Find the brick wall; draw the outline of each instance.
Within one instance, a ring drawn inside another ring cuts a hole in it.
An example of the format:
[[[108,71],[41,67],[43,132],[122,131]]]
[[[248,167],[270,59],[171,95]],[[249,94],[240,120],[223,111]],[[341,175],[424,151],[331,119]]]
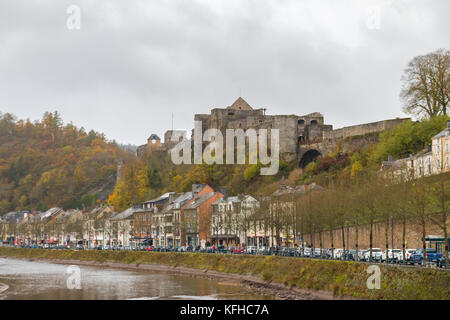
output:
[[[406,225],[406,248],[418,249],[422,247],[422,227],[416,221],[409,221]],[[373,225],[373,247],[384,249],[385,247],[385,223],[378,223]],[[364,225],[358,227],[358,247],[361,249],[369,248],[370,225]],[[402,247],[402,223],[394,221],[394,247],[401,249]],[[426,235],[443,236],[443,230],[430,221],[428,221],[426,225]],[[342,248],[342,230],[333,230],[334,244],[334,248]],[[355,229],[351,226],[349,229],[349,240],[351,249],[355,249],[356,238],[355,235]],[[331,239],[329,231],[322,234],[323,246],[325,248],[331,247]],[[392,233],[391,230],[391,223],[388,227],[389,249],[391,246]],[[316,231],[315,240],[315,246],[319,248],[319,235]],[[311,237],[308,233],[304,238],[308,245],[311,241]],[[347,229],[345,226],[344,231],[344,238],[347,247]],[[447,225],[450,221],[448,218]]]

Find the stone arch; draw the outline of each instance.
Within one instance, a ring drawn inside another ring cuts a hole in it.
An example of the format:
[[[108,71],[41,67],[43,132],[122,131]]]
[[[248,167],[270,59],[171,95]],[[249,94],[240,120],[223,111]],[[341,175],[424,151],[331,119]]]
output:
[[[299,167],[303,169],[310,163],[316,159],[317,158],[321,156],[321,153],[318,151],[314,149],[310,149],[303,154],[299,162]]]
[[[311,120],[310,124],[313,125],[317,125],[318,123],[318,121],[316,120]]]

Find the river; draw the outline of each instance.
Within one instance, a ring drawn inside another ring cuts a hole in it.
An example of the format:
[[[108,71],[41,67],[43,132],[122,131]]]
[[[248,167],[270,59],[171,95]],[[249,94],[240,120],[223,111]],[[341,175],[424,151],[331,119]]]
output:
[[[66,300],[76,299],[81,300],[91,300],[160,299],[186,299],[190,300],[207,299],[235,299],[254,300],[271,299],[271,297],[253,294],[241,286],[236,284],[179,275],[133,271],[109,268],[81,266],[70,267],[69,265],[56,264],[47,262],[0,258],[0,299],[33,299]],[[79,281],[72,280],[77,274]]]

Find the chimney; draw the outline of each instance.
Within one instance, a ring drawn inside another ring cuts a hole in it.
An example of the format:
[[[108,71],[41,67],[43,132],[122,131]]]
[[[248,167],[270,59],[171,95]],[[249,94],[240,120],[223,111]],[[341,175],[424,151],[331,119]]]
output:
[[[428,144],[427,151],[430,152],[432,151],[432,145],[430,144]]]
[[[447,120],[447,129],[450,129],[450,120]]]
[[[173,193],[169,193],[169,204],[172,204],[174,200],[174,194]]]
[[[226,196],[226,194],[227,192],[225,188],[220,188],[220,192],[225,198]]]

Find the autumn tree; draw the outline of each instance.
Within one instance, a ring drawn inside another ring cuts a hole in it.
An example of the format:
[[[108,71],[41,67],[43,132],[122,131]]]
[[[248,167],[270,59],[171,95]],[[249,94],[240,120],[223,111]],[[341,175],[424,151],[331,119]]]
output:
[[[115,187],[113,194],[109,197],[108,202],[120,211],[124,210],[134,204],[144,201],[146,195],[148,190],[148,176],[146,167],[140,160],[135,160],[131,162],[125,163],[122,169],[122,175]]]

